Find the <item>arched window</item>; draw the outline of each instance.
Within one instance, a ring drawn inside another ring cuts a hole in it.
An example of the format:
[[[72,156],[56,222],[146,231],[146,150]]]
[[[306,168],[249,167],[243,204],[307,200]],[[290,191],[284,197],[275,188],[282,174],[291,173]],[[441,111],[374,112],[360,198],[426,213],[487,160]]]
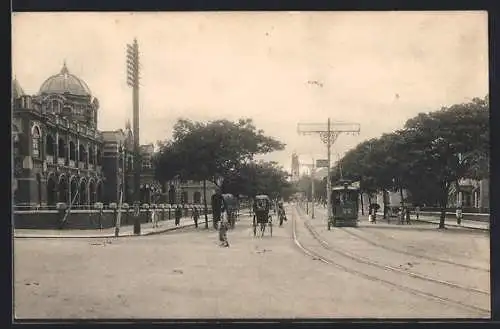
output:
[[[96,154],[96,157],[97,165],[101,165],[101,151],[98,147]]]
[[[89,146],[88,156],[89,160],[89,164],[94,164],[95,162],[95,156],[94,149],[92,145]]]
[[[47,135],[46,140],[46,154],[50,156],[54,156],[54,140],[52,136],[51,135]]]
[[[186,204],[189,203],[188,196],[188,192],[182,192],[181,197],[181,202],[182,204]]]
[[[87,162],[87,155],[85,147],[83,144],[80,144],[79,147],[79,161],[85,163]]]
[[[61,112],[61,106],[60,102],[56,100],[52,100],[49,105],[49,109],[50,108],[52,112],[57,114]]]
[[[198,191],[197,190],[194,194],[194,195],[193,199],[194,198],[193,202],[196,204],[200,204],[201,202],[201,193]]]
[[[70,160],[76,160],[76,153],[77,155],[75,143],[72,141],[70,141],[69,145],[70,151],[69,149],[70,153],[69,156],[70,156]]]
[[[32,156],[35,158],[39,158],[40,156],[40,139],[41,137],[40,130],[37,126],[33,126],[32,133]]]
[[[65,142],[61,137],[58,142],[58,157],[61,158],[66,158],[66,144]]]

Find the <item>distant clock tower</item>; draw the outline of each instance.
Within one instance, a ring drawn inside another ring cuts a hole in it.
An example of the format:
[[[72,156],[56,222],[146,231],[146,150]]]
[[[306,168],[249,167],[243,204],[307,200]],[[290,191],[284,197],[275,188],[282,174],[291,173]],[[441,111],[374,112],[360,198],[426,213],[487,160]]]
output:
[[[292,178],[291,178],[293,182],[295,182],[299,180],[300,176],[300,165],[298,157],[299,156],[295,153],[293,153],[292,156],[292,163],[291,168]]]

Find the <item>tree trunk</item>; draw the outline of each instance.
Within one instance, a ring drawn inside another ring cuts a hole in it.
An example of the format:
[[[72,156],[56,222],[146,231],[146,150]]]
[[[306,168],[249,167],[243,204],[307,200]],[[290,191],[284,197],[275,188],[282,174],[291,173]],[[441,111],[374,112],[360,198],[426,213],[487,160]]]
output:
[[[369,208],[369,213],[371,213],[370,210],[371,210],[371,206],[372,202],[371,194],[369,191],[368,196],[369,206],[368,204]]]
[[[448,188],[443,188],[441,196],[440,207],[441,207],[440,212],[440,216],[439,229],[445,229],[445,225],[446,211],[448,200]]]
[[[383,219],[387,219],[388,208],[387,207],[387,192],[384,188],[382,191],[383,201],[384,210],[383,211]]]
[[[203,180],[203,189],[204,199],[205,217],[205,228],[208,229],[208,209],[206,195],[206,180]]]
[[[363,194],[361,191],[360,195],[361,211],[361,215],[364,216],[364,205],[363,198]]]

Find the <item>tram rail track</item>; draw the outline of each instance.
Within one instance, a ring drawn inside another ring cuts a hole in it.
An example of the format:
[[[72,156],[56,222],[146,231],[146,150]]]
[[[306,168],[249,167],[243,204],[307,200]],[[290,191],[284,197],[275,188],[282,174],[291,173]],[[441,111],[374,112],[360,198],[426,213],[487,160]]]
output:
[[[461,263],[450,261],[443,259],[410,252],[387,246],[376,242],[344,228],[339,228],[344,232],[368,243],[371,245],[390,251],[410,256],[418,258],[447,264],[464,268],[472,270],[475,270],[489,273],[491,271],[482,267],[473,266]]]
[[[491,315],[490,310],[479,306],[469,304],[420,289],[416,289],[407,285],[400,284],[386,279],[376,275],[370,274],[358,269],[344,265],[325,255],[303,245],[299,240],[297,236],[297,216],[299,216],[297,209],[294,209],[292,220],[292,235],[294,242],[302,252],[309,256],[326,264],[332,265],[343,271],[359,276],[374,282],[383,283],[391,286],[399,290],[407,292],[414,295],[441,302],[450,305],[450,304],[483,315]],[[334,249],[321,239],[315,230],[304,222],[305,227],[309,233],[319,244],[323,250],[327,250],[350,260],[377,268],[385,271],[389,271],[443,286],[466,291],[472,294],[478,294],[482,296],[490,294],[474,288],[465,287],[449,282],[433,279],[424,279],[422,275],[418,274],[415,276],[398,269],[394,271],[383,265],[350,254],[340,250]]]
[[[491,271],[484,268],[465,264],[446,260],[416,253],[414,253],[407,251],[387,246],[383,244],[375,242],[369,239],[351,231],[345,228],[339,228],[344,232],[359,239],[379,248],[405,255],[428,260],[465,268],[467,269],[480,271],[488,273]]]

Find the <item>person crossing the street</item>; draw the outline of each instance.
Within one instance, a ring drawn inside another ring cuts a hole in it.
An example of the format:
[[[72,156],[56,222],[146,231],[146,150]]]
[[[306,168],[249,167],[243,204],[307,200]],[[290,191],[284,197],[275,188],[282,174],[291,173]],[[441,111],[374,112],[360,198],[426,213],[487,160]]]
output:
[[[192,217],[194,221],[196,229],[197,227],[198,229],[198,222],[200,213],[199,212],[198,206],[194,206],[193,208]]]
[[[227,232],[229,228],[228,211],[226,203],[223,199],[222,201],[222,205],[220,217],[219,234],[220,247],[229,247],[229,244],[227,236]]]
[[[177,208],[175,210],[175,226],[179,226],[180,224],[180,220],[182,216],[182,209],[180,205],[177,205]]]

